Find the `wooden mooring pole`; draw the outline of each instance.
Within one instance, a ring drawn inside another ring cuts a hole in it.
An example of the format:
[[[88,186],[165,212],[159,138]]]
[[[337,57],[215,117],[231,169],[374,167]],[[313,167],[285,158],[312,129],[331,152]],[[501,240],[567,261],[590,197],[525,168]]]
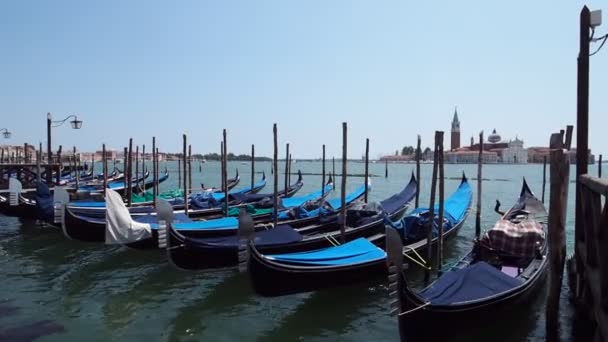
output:
[[[439,210],[438,229],[437,252],[437,270],[441,271],[443,264],[443,241],[444,229],[443,225],[444,215],[444,192],[445,194],[444,185],[444,149],[443,144],[444,132],[440,130],[439,135],[439,145],[438,147],[439,151],[438,153],[439,161],[438,165],[439,169]]]
[[[192,193],[192,150],[191,145],[192,144],[188,145],[188,194]]]
[[[420,170],[421,150],[421,138],[418,134],[417,139],[416,158],[416,180],[418,184],[417,189],[418,189],[415,196],[415,208],[419,208],[419,196],[421,187]]]
[[[288,189],[289,185],[288,183],[289,163],[289,143],[287,143],[286,146],[285,164],[284,187],[285,194],[287,194]]]
[[[223,136],[224,158],[224,166],[222,176],[222,182],[224,185],[224,211],[226,216],[228,216],[229,210],[229,204],[228,189],[227,178],[228,170],[227,172],[228,166],[228,160],[227,137],[227,133],[226,129],[223,129],[222,136]]]
[[[427,264],[428,268],[425,269],[425,283],[428,283],[430,279],[431,268],[432,252],[432,246],[434,222],[435,212],[434,213],[437,177],[439,157],[439,150],[438,145],[439,137],[439,133],[440,132],[436,131],[434,141],[434,155],[432,176],[431,185],[431,189],[429,211],[429,219],[427,223]]]
[[[333,188],[335,189],[335,183],[337,182],[336,178],[335,165],[335,157],[332,157],[332,172],[334,184]]]
[[[479,149],[478,162],[477,185],[477,196],[475,228],[475,235],[476,239],[479,239],[481,234],[481,212],[482,190],[482,175],[483,153],[483,130],[479,135]]]
[[[135,162],[134,160],[135,166],[135,175],[136,183],[135,187],[137,192],[142,192],[140,187],[139,168],[139,145],[137,145],[135,151]]]
[[[183,139],[182,160],[184,172],[183,178],[184,200],[184,206],[185,204],[184,211],[185,215],[187,216],[189,211],[188,204],[189,191],[188,187],[187,176],[187,167],[186,169],[187,161],[187,135],[185,134],[184,133],[182,137]],[[225,201],[227,201],[227,198],[225,198]]]
[[[602,176],[602,154],[599,155],[598,172],[598,177],[601,178]]]
[[[342,166],[341,189],[341,208],[340,212],[341,220],[340,228],[341,236],[341,243],[345,243],[346,213],[346,202],[345,198],[346,194],[346,187],[347,165],[347,123],[343,121],[342,128],[343,133],[342,156]]]
[[[220,156],[221,172],[220,176],[221,180],[221,189],[223,193],[224,191],[224,183],[223,174],[225,165],[224,162],[224,145],[223,141],[221,141],[220,146]]]
[[[273,204],[273,222],[275,228],[278,223],[278,171],[277,173],[278,167],[278,146],[277,129],[277,125],[275,122],[273,125],[273,144],[274,148],[273,157],[273,168],[274,172],[273,175],[274,179]]]
[[[366,138],[365,160],[365,176],[364,180],[365,188],[365,194],[364,199],[365,203],[368,203],[368,195],[369,191],[368,187],[369,169],[369,138]]]
[[[251,146],[251,188],[253,189],[255,182],[255,178],[254,180],[255,174],[255,147],[253,143]]]
[[[325,171],[326,173],[325,167],[326,149],[325,144],[323,144],[322,147],[322,197],[324,197],[325,193]]]
[[[102,146],[102,163],[103,183],[103,189],[104,199],[106,196],[107,185],[108,179],[108,167],[107,163],[106,146],[104,143]],[[50,169],[47,169],[47,172],[50,172]]]
[[[566,241],[565,232],[569,178],[569,163],[563,151],[564,144],[560,133],[556,133],[551,135],[550,148],[550,196],[548,224],[549,260],[549,289],[547,297],[546,316],[547,341],[559,341],[559,306],[560,296],[566,251]]]
[[[156,180],[156,141],[154,136],[152,139],[152,175],[153,181],[155,184]],[[154,201],[153,202],[154,207],[156,204],[156,200],[157,196],[156,187],[154,186],[152,188]]]
[[[124,166],[127,168],[127,184],[127,202],[128,206],[132,206],[132,183],[133,179],[132,170],[132,163],[133,161],[132,156],[133,144],[133,140],[131,137],[129,140],[128,154],[127,157],[127,163],[129,163]]]
[[[545,203],[545,199],[546,181],[546,174],[547,160],[547,156],[544,156],[543,159],[543,168],[542,187],[542,195],[541,200],[543,204]]]
[[[388,159],[385,159],[385,178],[388,178]]]

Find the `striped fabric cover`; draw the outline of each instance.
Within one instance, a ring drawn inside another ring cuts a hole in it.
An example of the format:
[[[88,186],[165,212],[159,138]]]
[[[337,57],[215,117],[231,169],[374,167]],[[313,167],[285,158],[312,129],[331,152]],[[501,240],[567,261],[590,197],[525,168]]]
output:
[[[545,234],[540,224],[533,220],[526,219],[518,223],[514,223],[507,220],[499,220],[492,229],[486,232],[482,238],[482,242],[493,249],[509,255],[521,257],[534,257],[539,246],[543,244],[545,239]]]

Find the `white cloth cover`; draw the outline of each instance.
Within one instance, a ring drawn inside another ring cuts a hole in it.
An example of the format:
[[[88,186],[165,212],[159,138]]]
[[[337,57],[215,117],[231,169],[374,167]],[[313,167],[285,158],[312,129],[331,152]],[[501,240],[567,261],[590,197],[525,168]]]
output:
[[[152,236],[150,224],[136,222],[131,218],[130,214],[121,197],[117,192],[107,188],[106,197],[106,225],[105,244],[124,244],[136,242],[148,238]]]

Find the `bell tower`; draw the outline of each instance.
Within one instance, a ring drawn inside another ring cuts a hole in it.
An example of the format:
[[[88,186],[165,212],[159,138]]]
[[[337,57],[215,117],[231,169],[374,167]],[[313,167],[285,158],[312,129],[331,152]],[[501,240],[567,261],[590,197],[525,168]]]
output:
[[[453,151],[459,148],[460,148],[460,123],[458,117],[457,110],[457,106],[455,109],[453,118],[451,126],[451,150]]]

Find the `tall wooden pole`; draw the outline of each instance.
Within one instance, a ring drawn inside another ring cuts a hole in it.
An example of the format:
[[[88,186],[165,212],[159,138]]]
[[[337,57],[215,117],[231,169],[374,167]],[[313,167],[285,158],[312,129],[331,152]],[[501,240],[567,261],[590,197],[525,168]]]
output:
[[[273,201],[273,222],[275,228],[278,223],[278,171],[277,173],[278,167],[278,149],[277,126],[276,122],[273,126],[274,151],[273,154],[274,184]]]
[[[419,196],[421,187],[420,168],[421,152],[422,154],[421,147],[421,138],[419,134],[417,137],[416,159],[416,180],[418,184],[418,189],[416,193],[415,200],[415,208],[419,208]]]
[[[137,192],[141,192],[140,184],[139,169],[139,145],[137,145],[135,149],[135,156],[134,160],[135,166],[135,175],[136,183],[135,187]]]
[[[430,280],[430,273],[432,254],[432,245],[434,225],[435,211],[434,209],[435,205],[435,200],[437,177],[439,158],[439,149],[438,144],[439,136],[437,131],[435,132],[434,147],[434,156],[432,178],[431,185],[431,189],[429,211],[429,219],[427,225],[427,260],[429,268],[425,269],[425,284]]]
[[[80,171],[76,162],[76,148],[77,147],[73,146],[73,154],[75,169],[75,173],[76,187],[78,190],[79,186],[80,176]]]
[[[291,181],[292,163],[292,156],[290,152],[288,162],[288,185],[291,185]],[[286,190],[286,195],[287,193],[287,188]]]
[[[438,265],[436,269],[441,270],[443,263],[443,241],[444,229],[443,225],[444,215],[444,196],[445,192],[444,187],[444,149],[443,144],[444,132],[439,132],[439,150],[438,154],[439,160],[438,167],[439,165],[439,210],[438,229],[437,252],[437,261]]]
[[[152,169],[153,175],[152,174],[153,180],[155,184],[157,180],[156,177],[156,166],[157,168],[156,161],[156,141],[154,136],[152,139],[152,163],[153,171]],[[154,200],[153,202],[154,206],[155,206],[157,195],[156,187],[154,186],[152,187],[153,191],[153,196]]]
[[[52,180],[52,166],[51,168],[52,160],[52,155],[51,134],[52,120],[51,113],[47,113],[47,163],[46,180],[48,185],[51,186]]]
[[[223,176],[225,166],[224,159],[224,145],[223,141],[221,141],[220,146],[220,160],[221,168],[220,172],[221,184],[221,188],[222,192],[225,192],[225,188]]]
[[[190,194],[192,191],[192,152],[191,145],[189,145],[188,148],[188,193]]]
[[[108,180],[108,167],[107,163],[106,146],[104,143],[102,146],[102,165],[103,171],[102,169],[103,175],[103,190],[104,198],[106,197],[106,193]]]
[[[324,197],[325,193],[325,172],[326,172],[325,168],[326,150],[325,144],[323,144],[322,147],[322,197]]]
[[[57,165],[58,163],[57,169],[56,180],[56,184],[59,184],[60,182],[61,175],[62,171],[61,169],[63,165],[61,158],[62,145],[59,145],[59,148],[57,154]]]
[[[335,188],[335,183],[337,182],[336,178],[335,167],[335,157],[332,157],[332,172],[334,184],[334,190]]]
[[[589,124],[588,120],[589,102],[589,71],[590,35],[590,11],[585,5],[580,14],[580,21],[579,50],[577,72],[577,122],[576,126],[577,130],[576,177],[576,195],[575,218],[575,246],[580,241],[584,241],[585,237],[583,223],[584,221],[581,194],[581,186],[579,180],[582,174],[588,174],[588,128]],[[584,268],[580,255],[575,253],[576,260],[577,280],[577,284],[579,284],[580,276]],[[577,286],[577,298],[580,293],[580,286]]]
[[[549,290],[547,296],[546,317],[547,341],[559,341],[559,305],[564,265],[566,254],[566,240],[565,231],[567,206],[569,175],[569,163],[564,153],[560,134],[552,134],[550,145],[551,150],[550,177],[550,199],[548,223],[548,231],[549,251],[548,255],[549,271]]]
[[[365,177],[364,181],[365,187],[365,192],[364,199],[365,203],[368,203],[368,194],[369,190],[368,188],[369,168],[369,138],[366,138],[365,159]]]
[[[542,195],[541,199],[542,203],[545,203],[545,199],[546,181],[546,174],[547,160],[547,156],[543,156],[543,168],[542,187]]]
[[[475,226],[475,235],[478,240],[481,233],[481,212],[482,190],[482,175],[483,153],[483,147],[484,143],[483,138],[483,130],[479,135],[479,146],[478,163],[477,186],[477,208]]]
[[[181,159],[178,159],[178,185],[181,185]]]
[[[601,178],[602,176],[602,154],[599,155],[598,173],[598,177]]]
[[[130,178],[131,178],[128,171],[128,147],[124,147],[123,152],[124,157],[123,160],[123,165],[124,183],[125,187],[123,193],[123,198],[127,200],[127,204],[128,203],[129,191],[128,187],[130,182]]]
[[[184,194],[185,214],[188,215],[188,199],[189,195],[187,180],[187,167],[186,169],[187,161],[187,135],[183,133],[183,147],[182,162],[184,167],[183,184]]]
[[[132,204],[132,182],[133,178],[132,171],[132,165],[133,161],[132,156],[133,142],[131,137],[129,140],[128,159],[127,157],[128,165],[124,167],[128,167],[128,176],[127,187],[128,185],[127,192],[127,202],[130,207]]]
[[[156,148],[155,154],[156,158],[155,163],[156,165],[155,170],[156,174],[155,175],[154,188],[156,189],[156,193],[159,195],[160,195],[159,186],[159,172],[160,174],[159,168],[160,164],[159,149],[157,146]]]
[[[223,136],[224,158],[224,167],[222,177],[222,182],[224,185],[224,196],[225,200],[224,203],[225,211],[225,215],[228,216],[229,205],[228,200],[228,192],[227,175],[228,161],[227,134],[226,129],[223,129]]]
[[[385,159],[385,178],[388,178],[388,159]]]
[[[141,167],[142,175],[145,175],[146,171],[145,162],[146,159],[145,154],[145,144],[142,145],[142,150]],[[146,182],[142,181],[142,187],[141,185],[142,191],[145,191],[145,183]]]
[[[255,147],[253,143],[251,146],[251,189],[253,189],[255,182],[254,176],[255,174]]]
[[[343,133],[342,156],[342,166],[341,189],[341,223],[340,227],[341,233],[341,241],[343,244],[346,240],[345,236],[346,220],[346,187],[347,165],[347,123],[343,121],[342,128]]]
[[[285,185],[284,189],[286,195],[288,190],[289,185],[288,183],[289,163],[289,143],[287,143],[286,146],[285,165],[285,174],[284,179]]]

